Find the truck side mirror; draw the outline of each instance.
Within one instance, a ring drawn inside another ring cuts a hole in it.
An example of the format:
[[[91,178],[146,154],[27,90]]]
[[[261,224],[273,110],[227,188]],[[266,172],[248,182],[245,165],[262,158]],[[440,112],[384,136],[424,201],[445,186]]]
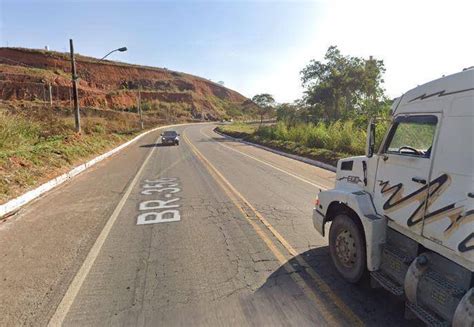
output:
[[[374,153],[375,143],[375,122],[374,118],[371,118],[370,123],[369,121],[367,132],[366,151],[366,155],[368,158],[372,157]]]

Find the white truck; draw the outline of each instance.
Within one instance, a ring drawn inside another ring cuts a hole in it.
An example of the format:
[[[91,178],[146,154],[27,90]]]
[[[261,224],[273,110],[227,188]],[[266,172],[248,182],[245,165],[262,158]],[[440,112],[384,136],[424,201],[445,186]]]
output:
[[[326,223],[331,222],[329,233],[329,246],[331,258],[338,272],[349,282],[358,282],[365,274],[370,275],[371,283],[374,287],[382,287],[394,294],[406,298],[406,318],[418,317],[429,325],[474,326],[474,109],[474,69],[470,68],[414,88],[395,100],[392,109],[392,122],[377,152],[375,152],[375,124],[373,119],[368,128],[366,155],[338,160],[335,189],[319,192],[313,214],[314,227],[324,236]]]

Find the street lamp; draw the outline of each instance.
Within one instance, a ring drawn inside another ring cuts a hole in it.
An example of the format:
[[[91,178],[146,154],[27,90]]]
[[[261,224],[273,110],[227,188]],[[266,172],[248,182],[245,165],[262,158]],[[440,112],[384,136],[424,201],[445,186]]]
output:
[[[71,69],[72,81],[72,85],[74,104],[74,108],[75,126],[76,132],[81,133],[80,114],[79,105],[78,92],[77,83],[78,77],[76,69],[76,64],[74,52],[73,41],[74,40],[70,39],[70,49]],[[100,58],[99,62],[104,59],[112,53],[116,51],[122,52],[127,51],[127,47],[121,47],[110,52],[101,59]]]
[[[127,47],[122,47],[111,51],[102,58],[99,61],[99,62],[103,60],[108,56],[114,52],[119,51],[119,52],[123,52],[127,51]]]

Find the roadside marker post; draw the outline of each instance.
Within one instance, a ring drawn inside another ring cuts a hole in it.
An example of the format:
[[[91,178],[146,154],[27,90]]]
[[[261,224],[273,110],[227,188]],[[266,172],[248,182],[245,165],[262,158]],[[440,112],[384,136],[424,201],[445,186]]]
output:
[[[53,107],[52,90],[52,87],[50,82],[48,82],[48,89],[49,101],[50,107]]]
[[[142,130],[144,129],[143,116],[142,117],[141,100],[141,92],[139,87],[138,94],[138,111],[140,122],[140,126]]]

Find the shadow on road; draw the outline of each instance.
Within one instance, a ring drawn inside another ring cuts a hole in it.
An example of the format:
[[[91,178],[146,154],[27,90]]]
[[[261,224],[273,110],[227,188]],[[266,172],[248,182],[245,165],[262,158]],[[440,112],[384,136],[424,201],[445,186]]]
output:
[[[237,145],[244,145],[243,143],[239,143],[239,141],[242,139],[234,139],[226,138],[219,136],[210,136],[207,138],[202,138],[197,141],[200,142],[207,143],[218,142],[222,143],[229,142],[233,142]]]
[[[330,259],[328,246],[309,250],[292,259],[287,262],[303,279],[321,301],[328,304],[327,310],[334,313],[335,317],[341,318],[340,324],[345,325],[342,312],[323,289],[309,274],[307,269],[300,265],[302,259],[314,270],[320,283],[326,284],[332,293],[338,298],[357,316],[368,326],[422,326],[421,322],[416,320],[404,320],[404,299],[393,296],[383,289],[374,289],[370,287],[369,278],[365,278],[361,283],[355,285],[344,281],[338,274]],[[265,283],[257,290],[257,294],[267,297],[274,297],[275,292],[286,294],[294,294],[297,286],[290,276],[284,265],[282,265],[268,277]]]
[[[173,145],[158,143],[151,143],[153,144],[140,145],[141,148],[145,148],[162,147],[173,146]]]

